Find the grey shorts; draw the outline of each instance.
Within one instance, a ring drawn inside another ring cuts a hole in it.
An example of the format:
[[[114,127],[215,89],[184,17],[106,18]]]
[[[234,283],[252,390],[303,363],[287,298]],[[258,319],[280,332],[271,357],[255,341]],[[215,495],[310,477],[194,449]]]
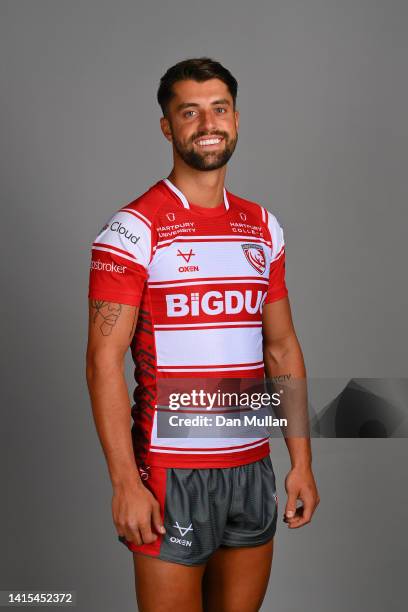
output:
[[[197,469],[150,467],[143,482],[151,491],[159,502],[166,533],[159,536],[154,543],[137,546],[119,535],[119,539],[130,550],[168,561],[189,565],[199,565],[207,562],[209,558],[220,546],[237,547],[248,547],[261,545],[273,538],[276,530],[278,507],[275,477],[270,455],[263,459],[237,467]]]

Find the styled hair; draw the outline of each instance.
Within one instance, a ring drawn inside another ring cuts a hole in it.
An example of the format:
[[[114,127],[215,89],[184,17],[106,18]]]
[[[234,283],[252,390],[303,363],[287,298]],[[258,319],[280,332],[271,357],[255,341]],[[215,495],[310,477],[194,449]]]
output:
[[[232,97],[234,110],[235,110],[238,85],[237,81],[228,69],[227,69],[218,62],[208,57],[201,57],[182,60],[169,68],[161,78],[157,94],[157,100],[162,110],[164,116],[166,116],[168,105],[174,94],[172,87],[174,83],[184,80],[193,80],[198,82],[202,82],[216,77],[225,83]]]

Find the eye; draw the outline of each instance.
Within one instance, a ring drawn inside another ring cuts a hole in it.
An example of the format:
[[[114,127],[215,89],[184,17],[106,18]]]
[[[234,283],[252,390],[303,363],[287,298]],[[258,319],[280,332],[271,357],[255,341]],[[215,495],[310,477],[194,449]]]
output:
[[[183,115],[185,116],[183,117],[189,117],[191,116],[190,113],[194,113],[194,111],[192,110],[188,110],[190,111],[186,111]]]
[[[215,109],[218,113],[218,111],[222,111],[218,114],[222,114],[226,113],[226,109],[222,107],[218,107]]]

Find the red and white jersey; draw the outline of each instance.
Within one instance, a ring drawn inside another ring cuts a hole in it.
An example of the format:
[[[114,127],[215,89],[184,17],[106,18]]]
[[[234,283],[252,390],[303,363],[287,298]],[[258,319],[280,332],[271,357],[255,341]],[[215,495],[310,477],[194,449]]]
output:
[[[131,345],[137,384],[132,411],[133,425],[132,430],[135,454],[139,464],[169,467],[231,467],[255,461],[269,454],[269,438],[162,438],[157,435],[157,383],[160,378],[215,377],[264,378],[262,319],[262,305],[285,297],[288,293],[285,282],[285,252],[283,231],[275,216],[263,206],[232,194],[224,188],[223,202],[211,209],[189,202],[181,191],[167,179],[161,179],[142,195],[116,212],[99,233],[93,245],[89,289],[89,299],[140,306],[137,326]]]

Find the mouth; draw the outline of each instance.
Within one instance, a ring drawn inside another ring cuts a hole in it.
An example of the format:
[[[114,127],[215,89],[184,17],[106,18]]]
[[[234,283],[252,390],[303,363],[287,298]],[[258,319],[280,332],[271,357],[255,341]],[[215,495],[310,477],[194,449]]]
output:
[[[196,145],[203,149],[206,148],[211,148],[216,147],[223,141],[223,137],[219,136],[214,136],[212,137],[202,137],[194,141]]]

